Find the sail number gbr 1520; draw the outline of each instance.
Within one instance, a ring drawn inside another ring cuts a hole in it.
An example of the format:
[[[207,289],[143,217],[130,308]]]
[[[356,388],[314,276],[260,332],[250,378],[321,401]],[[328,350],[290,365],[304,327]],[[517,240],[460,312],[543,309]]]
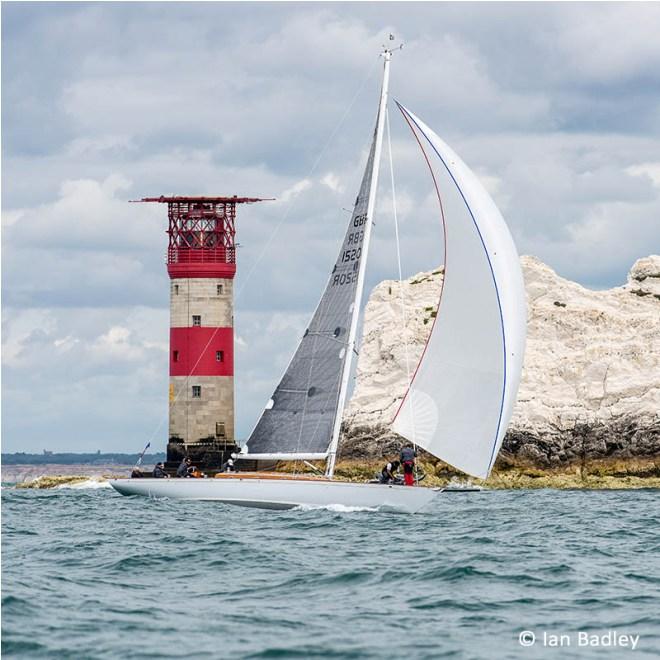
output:
[[[339,273],[335,273],[332,282],[332,286],[341,286],[347,284],[351,284],[357,281],[357,276],[359,269],[359,261],[361,254],[364,231],[362,227],[365,223],[367,219],[366,213],[354,217],[352,224],[352,231],[348,235],[345,242],[346,249],[343,250],[339,260],[340,264],[351,264],[354,266],[347,272]]]

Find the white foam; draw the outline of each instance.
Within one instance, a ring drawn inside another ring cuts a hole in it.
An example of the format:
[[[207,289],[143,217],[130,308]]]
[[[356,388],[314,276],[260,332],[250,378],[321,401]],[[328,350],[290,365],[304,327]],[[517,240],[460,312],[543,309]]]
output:
[[[111,488],[110,483],[104,479],[91,478],[84,481],[81,481],[70,483],[61,484],[55,487],[55,489],[92,489]]]
[[[331,504],[327,505],[320,505],[316,506],[310,505],[300,505],[294,508],[297,510],[308,511],[317,510],[324,510],[341,513],[366,512],[375,512],[379,511],[379,508],[356,506],[348,506],[340,504]]]

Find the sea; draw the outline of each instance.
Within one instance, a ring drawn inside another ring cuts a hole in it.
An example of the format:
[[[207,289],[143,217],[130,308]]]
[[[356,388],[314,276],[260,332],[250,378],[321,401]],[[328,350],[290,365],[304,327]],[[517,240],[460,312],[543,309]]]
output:
[[[414,515],[336,508],[265,511],[212,503],[123,497],[101,484],[86,481],[81,487],[50,490],[21,490],[5,486],[2,491],[2,652],[5,658],[332,658],[656,658],[660,656],[660,502],[659,491],[493,491],[439,494],[427,511]]]

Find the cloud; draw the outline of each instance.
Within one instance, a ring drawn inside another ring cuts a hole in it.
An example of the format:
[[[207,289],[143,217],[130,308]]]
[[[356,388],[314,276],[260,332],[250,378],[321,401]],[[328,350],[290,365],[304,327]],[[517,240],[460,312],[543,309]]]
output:
[[[571,77],[601,84],[620,84],[622,80],[660,81],[660,42],[657,38],[657,31],[660,24],[660,9],[652,3],[633,8],[622,4],[615,3],[610,5],[604,5],[594,12],[582,6],[574,8],[574,22],[557,34],[559,51],[574,65],[570,71]]]
[[[3,278],[5,305],[45,307],[53,305],[101,307],[134,304],[163,304],[165,297],[159,294],[162,264],[151,251],[165,224],[156,209],[147,205],[127,205],[126,194],[132,183],[121,175],[111,174],[102,181],[87,179],[62,181],[57,199],[34,207],[11,210],[3,234],[4,267]]]
[[[294,198],[298,196],[303,192],[311,187],[312,183],[309,179],[303,179],[292,186],[283,191],[280,196],[280,200],[283,202],[290,202]]]
[[[71,450],[100,448],[130,450],[155,428],[166,409],[167,375],[167,312],[137,307],[99,311],[91,315],[89,309],[31,309],[24,311],[6,310],[3,322],[3,400],[5,412],[15,410],[22,414],[3,414],[3,451],[40,451],[45,446]]]
[[[147,3],[47,4],[11,3],[3,7],[3,388],[5,449],[41,448],[43,437],[53,438],[54,448],[136,448],[161,425],[167,406],[168,281],[164,263],[166,218],[164,206],[126,203],[130,199],[167,194],[235,194],[278,199],[239,208],[236,294],[236,394],[239,436],[246,436],[283,370],[310,316],[333,263],[362,174],[373,129],[382,63],[376,54],[390,30],[406,43],[392,64],[392,92],[445,138],[478,174],[503,211],[521,252],[538,255],[563,275],[597,288],[620,284],[634,259],[657,250],[657,219],[660,213],[660,45],[660,6],[651,3],[573,4],[299,4]],[[404,276],[439,264],[443,254],[437,204],[424,161],[395,109],[391,119]],[[397,272],[389,174],[383,165],[366,289]],[[441,183],[447,213],[465,212],[449,181]]]
[[[159,219],[153,211],[147,207],[135,209],[136,221],[126,222],[126,199],[120,199],[119,195],[130,189],[132,183],[120,174],[111,174],[102,181],[86,179],[64,181],[61,185],[58,199],[53,202],[35,207],[14,210],[15,217],[7,231],[7,242],[39,248],[74,250],[78,251],[133,250],[143,250],[150,245],[153,229]]]
[[[107,156],[112,153],[131,152],[135,152],[137,149],[136,145],[126,136],[104,135],[94,138],[77,138],[71,141],[66,148],[66,154],[71,157],[91,157]]]
[[[656,187],[660,187],[660,162],[649,162],[647,163],[641,163],[636,165],[632,165],[626,168],[626,173],[635,176],[648,177]]]
[[[321,183],[329,188],[334,192],[340,192],[340,193],[344,191],[344,187],[341,183],[340,179],[334,172],[329,172],[320,179]]]

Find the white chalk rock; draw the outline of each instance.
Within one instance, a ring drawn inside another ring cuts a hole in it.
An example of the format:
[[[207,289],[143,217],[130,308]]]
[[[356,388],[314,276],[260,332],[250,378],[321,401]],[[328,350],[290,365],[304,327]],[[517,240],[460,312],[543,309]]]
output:
[[[528,298],[528,338],[522,379],[517,403],[509,429],[509,446],[514,436],[534,437],[554,446],[544,454],[559,454],[564,458],[562,440],[581,424],[600,431],[591,439],[598,445],[596,453],[606,455],[618,452],[647,454],[658,450],[660,420],[660,256],[655,255],[638,260],[632,268],[626,285],[609,290],[594,291],[562,278],[537,258],[526,256],[521,258]],[[355,389],[344,418],[349,437],[353,428],[363,435],[370,427],[382,435],[393,419],[420,357],[435,318],[443,272],[442,268],[430,273],[421,273],[403,282],[385,280],[373,290],[366,307]],[[570,458],[576,454],[575,447],[567,447]]]

